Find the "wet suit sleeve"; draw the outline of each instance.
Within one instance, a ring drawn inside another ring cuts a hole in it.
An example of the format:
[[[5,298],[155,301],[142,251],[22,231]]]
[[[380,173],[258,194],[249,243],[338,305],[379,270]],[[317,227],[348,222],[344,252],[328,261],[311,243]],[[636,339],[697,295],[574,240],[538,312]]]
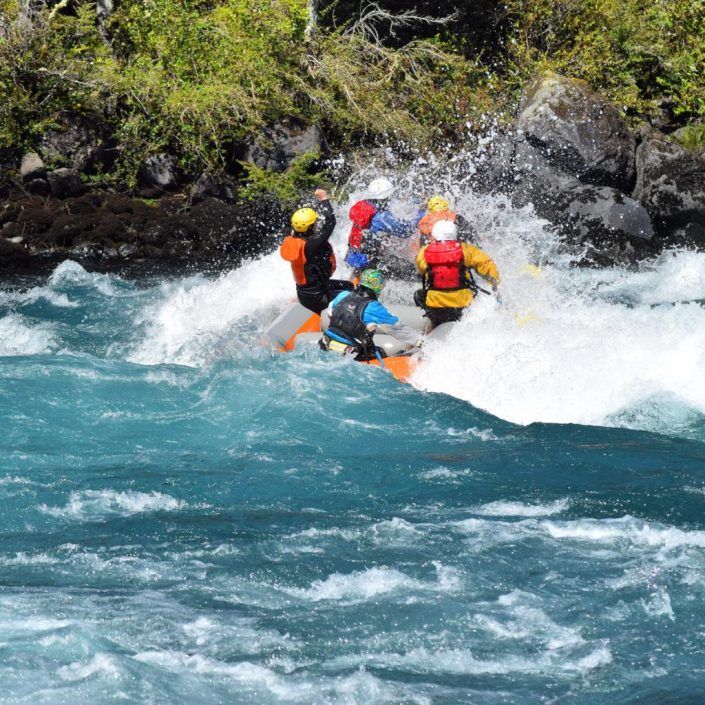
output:
[[[319,219],[317,228],[315,234],[307,238],[304,250],[307,260],[313,258],[320,250],[326,246],[335,228],[336,222],[336,218],[330,200],[326,200],[319,203],[317,210]]]
[[[415,221],[405,221],[398,219],[389,211],[379,211],[373,218],[370,225],[370,233],[375,234],[388,233],[397,237],[407,238],[411,235],[415,228]]]
[[[464,261],[466,266],[475,270],[481,276],[489,281],[493,286],[497,286],[500,280],[500,276],[495,263],[487,254],[475,246],[463,243]]]

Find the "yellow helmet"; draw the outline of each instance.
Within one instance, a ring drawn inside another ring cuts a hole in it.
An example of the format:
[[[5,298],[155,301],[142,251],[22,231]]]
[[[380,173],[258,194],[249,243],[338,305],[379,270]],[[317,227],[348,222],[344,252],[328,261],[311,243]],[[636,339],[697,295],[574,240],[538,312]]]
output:
[[[434,213],[445,211],[449,210],[450,206],[449,202],[441,197],[436,195],[429,199],[427,206],[429,212]]]
[[[298,233],[306,233],[316,222],[318,217],[316,212],[313,208],[308,207],[299,209],[292,215],[291,224],[294,230]]]

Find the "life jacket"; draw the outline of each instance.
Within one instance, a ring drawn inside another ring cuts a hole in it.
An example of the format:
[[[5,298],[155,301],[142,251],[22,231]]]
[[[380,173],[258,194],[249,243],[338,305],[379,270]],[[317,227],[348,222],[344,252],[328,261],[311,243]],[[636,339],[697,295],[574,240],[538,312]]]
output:
[[[447,210],[448,211],[434,212],[428,212],[419,220],[418,227],[420,234],[427,236],[431,236],[433,227],[435,223],[441,220],[449,220],[456,223],[457,214],[453,211]]]
[[[359,248],[361,247],[365,229],[369,228],[372,221],[377,212],[377,208],[372,204],[366,200],[362,200],[353,205],[349,212],[349,217],[353,224],[349,235],[348,246],[354,248]]]
[[[464,262],[464,252],[460,241],[434,241],[424,249],[424,257],[428,266],[428,281],[430,289],[441,290],[448,290],[470,288],[468,281],[466,268]]]
[[[285,238],[280,247],[280,254],[285,260],[290,262],[295,281],[298,286],[325,286],[330,279],[336,267],[336,259],[331,245],[327,243],[313,259],[307,260],[305,252],[306,236],[290,235]]]
[[[330,320],[328,331],[338,336],[358,344],[363,348],[369,346],[372,341],[373,333],[368,330],[363,320],[364,309],[374,300],[369,296],[353,291],[343,298],[334,308]]]

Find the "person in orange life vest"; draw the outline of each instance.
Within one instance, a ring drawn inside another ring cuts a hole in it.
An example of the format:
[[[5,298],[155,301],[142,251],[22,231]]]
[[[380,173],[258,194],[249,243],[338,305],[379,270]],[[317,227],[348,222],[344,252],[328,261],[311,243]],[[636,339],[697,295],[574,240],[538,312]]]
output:
[[[292,232],[281,243],[280,250],[281,257],[290,262],[299,302],[308,309],[319,314],[340,291],[354,289],[353,282],[330,279],[336,267],[335,255],[329,241],[335,227],[336,219],[326,191],[318,188],[314,194],[319,201],[318,212],[312,208],[301,208],[294,213],[291,219]]]
[[[424,288],[414,293],[414,300],[416,305],[423,308],[434,326],[447,322],[460,320],[465,308],[472,303],[477,287],[472,277],[472,269],[489,282],[496,293],[500,278],[499,273],[495,263],[487,254],[474,245],[459,242],[456,223],[448,220],[440,220],[434,226],[432,232],[433,241],[418,253],[416,262],[418,270],[424,279]]]
[[[465,242],[473,242],[477,237],[477,233],[471,224],[462,216],[451,210],[449,202],[440,196],[434,195],[428,201],[426,210],[421,212],[418,224],[419,238],[419,244],[422,246],[428,244],[431,240],[431,235],[434,224],[441,220],[449,220],[455,223],[458,229],[458,239]]]
[[[388,234],[396,237],[407,238],[413,233],[416,221],[407,221],[396,218],[389,209],[388,202],[395,189],[394,185],[386,178],[377,178],[369,184],[365,198],[352,206],[349,215],[352,225],[348,241],[348,251],[344,260],[358,273],[368,267],[379,267],[384,265],[379,259],[382,252],[383,236]]]

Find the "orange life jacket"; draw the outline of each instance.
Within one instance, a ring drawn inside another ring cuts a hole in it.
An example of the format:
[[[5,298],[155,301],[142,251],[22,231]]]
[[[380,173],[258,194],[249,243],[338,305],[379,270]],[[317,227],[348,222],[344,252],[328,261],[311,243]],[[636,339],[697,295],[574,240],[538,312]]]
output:
[[[290,235],[285,238],[280,247],[280,254],[285,260],[290,262],[292,271],[297,286],[326,285],[336,268],[336,259],[330,243],[316,259],[308,261],[305,252],[306,238],[298,236]]]
[[[440,242],[434,241],[424,250],[424,257],[428,266],[429,289],[448,290],[468,288],[464,259],[464,252],[460,241],[446,241]]]
[[[448,210],[449,211],[433,212],[427,212],[420,220],[418,224],[419,232],[423,235],[429,236],[432,234],[432,230],[435,223],[441,220],[449,220],[455,223],[457,216],[455,212]]]

